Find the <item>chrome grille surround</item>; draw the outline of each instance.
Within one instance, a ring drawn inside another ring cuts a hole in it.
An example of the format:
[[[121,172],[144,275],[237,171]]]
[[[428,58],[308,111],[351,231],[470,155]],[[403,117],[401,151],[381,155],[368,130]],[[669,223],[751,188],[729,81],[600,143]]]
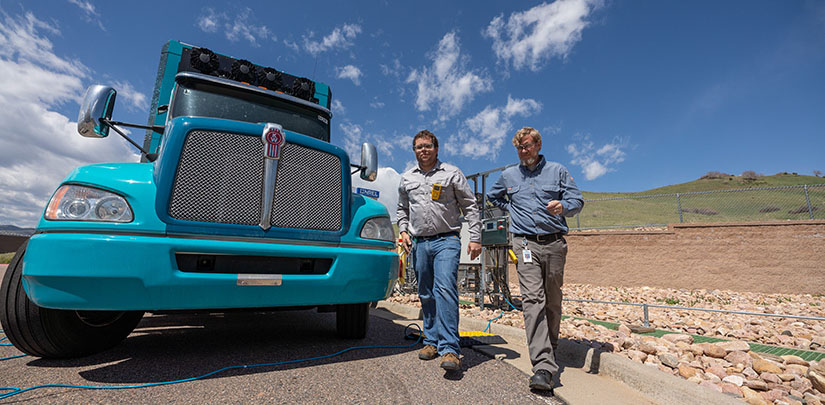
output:
[[[251,135],[205,130],[193,130],[187,136],[181,154],[170,197],[168,213],[173,218],[182,220],[245,225],[258,225],[262,219],[261,204],[264,189],[264,145],[260,135]],[[342,228],[342,173],[340,157],[332,154],[292,143],[286,143],[281,152],[275,189],[267,191],[274,193],[271,226],[278,227],[334,231]]]

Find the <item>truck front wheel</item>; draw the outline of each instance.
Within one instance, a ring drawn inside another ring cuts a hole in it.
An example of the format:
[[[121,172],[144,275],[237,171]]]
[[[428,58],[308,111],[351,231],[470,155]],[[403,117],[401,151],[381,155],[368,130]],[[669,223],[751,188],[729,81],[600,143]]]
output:
[[[342,304],[337,306],[336,317],[337,331],[337,335],[342,338],[349,339],[360,339],[365,337],[368,329],[369,309],[369,303],[359,303],[357,304]]]
[[[19,350],[29,355],[46,358],[65,358],[80,357],[102,351],[117,345],[131,333],[143,316],[143,311],[85,311],[61,310],[39,307],[27,297],[22,284],[23,259],[28,241],[18,249],[6,270],[0,289],[0,323],[10,342]]]

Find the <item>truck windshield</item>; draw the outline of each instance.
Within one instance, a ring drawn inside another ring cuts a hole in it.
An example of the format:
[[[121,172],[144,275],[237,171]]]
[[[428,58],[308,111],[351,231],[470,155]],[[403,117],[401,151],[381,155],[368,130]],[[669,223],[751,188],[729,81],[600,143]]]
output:
[[[255,123],[264,123],[268,122],[280,124],[284,129],[288,130],[329,142],[329,117],[321,112],[299,106],[277,98],[257,93],[195,80],[179,81],[170,111],[170,116],[174,118],[180,116],[193,116],[218,118]]]

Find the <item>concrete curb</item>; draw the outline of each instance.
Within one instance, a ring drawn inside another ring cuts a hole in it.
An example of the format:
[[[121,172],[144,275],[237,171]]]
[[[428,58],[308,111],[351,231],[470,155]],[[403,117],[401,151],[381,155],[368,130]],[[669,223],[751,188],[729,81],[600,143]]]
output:
[[[638,363],[617,354],[599,351],[587,346],[565,339],[560,339],[556,355],[559,362],[616,380],[657,402],[670,405],[716,404],[727,405],[742,405],[742,402],[728,395],[704,388],[678,377],[667,374],[655,368]],[[526,337],[523,329],[492,323],[488,332],[500,336],[510,344],[526,347]],[[378,307],[410,319],[420,319],[420,308],[380,300]],[[484,331],[489,322],[471,318],[460,317],[459,330]],[[481,346],[479,351],[498,359],[501,354],[495,350],[485,350]],[[519,368],[523,372],[529,376],[529,369]],[[569,403],[564,397],[558,398]]]

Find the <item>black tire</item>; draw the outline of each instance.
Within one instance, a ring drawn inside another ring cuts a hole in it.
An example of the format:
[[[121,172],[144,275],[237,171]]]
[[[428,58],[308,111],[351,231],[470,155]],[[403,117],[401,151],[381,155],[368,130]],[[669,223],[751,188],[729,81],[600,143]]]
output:
[[[106,350],[118,344],[132,332],[143,316],[143,311],[82,311],[50,309],[37,306],[27,296],[23,288],[22,279],[23,260],[28,240],[18,250],[6,270],[0,289],[0,323],[8,339],[18,350],[33,356],[47,358],[65,358],[80,357]]]
[[[360,303],[356,304],[342,304],[337,306],[336,317],[337,334],[340,338],[351,339],[361,339],[365,337],[368,329],[369,311],[369,303]]]

